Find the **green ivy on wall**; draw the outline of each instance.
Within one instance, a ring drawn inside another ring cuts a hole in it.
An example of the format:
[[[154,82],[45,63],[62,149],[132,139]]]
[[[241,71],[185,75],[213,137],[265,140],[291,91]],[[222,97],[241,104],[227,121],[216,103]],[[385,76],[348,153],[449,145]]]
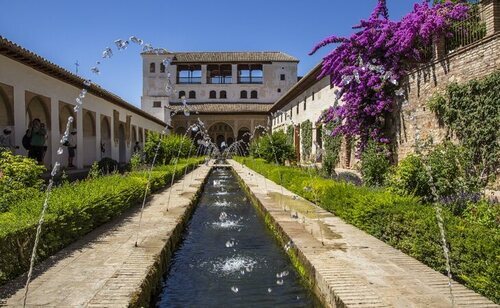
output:
[[[312,145],[312,122],[309,120],[307,120],[301,123],[301,138],[302,152],[302,156],[305,160],[309,159],[311,155]]]
[[[292,145],[294,144],[294,129],[293,125],[290,125],[288,126],[287,127],[286,133],[287,137],[287,142]]]
[[[323,171],[329,176],[333,175],[335,171],[335,168],[338,163],[340,159],[340,154],[342,142],[342,137],[339,135],[335,136],[331,136],[331,133],[336,126],[337,126],[337,122],[329,122],[324,126],[323,131],[324,156],[323,159]]]
[[[435,112],[440,122],[448,127],[448,138],[455,137],[467,149],[476,168],[473,172],[482,179],[485,185],[490,176],[496,176],[500,163],[500,70],[482,79],[473,80],[465,84],[452,83],[447,87],[445,93],[435,95],[428,103],[430,109]]]

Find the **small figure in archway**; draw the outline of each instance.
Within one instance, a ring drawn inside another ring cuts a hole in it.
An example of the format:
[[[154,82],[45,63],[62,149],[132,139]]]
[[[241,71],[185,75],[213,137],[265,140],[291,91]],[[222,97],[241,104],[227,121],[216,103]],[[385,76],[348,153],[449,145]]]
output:
[[[12,132],[10,128],[5,128],[2,135],[0,135],[0,151],[2,151],[2,149],[7,150],[14,152],[14,150],[20,148],[17,146],[15,146],[13,141],[12,138],[11,132]]]
[[[68,141],[66,144],[66,145],[68,149],[68,167],[73,169],[74,165],[73,163],[76,152],[76,149],[77,147],[75,138],[76,134],[76,130],[72,130],[68,139]]]
[[[133,153],[139,153],[141,152],[141,148],[139,143],[140,142],[136,141],[134,146],[133,149]]]
[[[28,157],[31,158],[36,159],[39,164],[42,164],[46,148],[45,145],[47,133],[45,126],[45,124],[41,123],[40,119],[36,118],[30,124],[30,126],[27,132],[27,136],[30,141],[30,147],[28,153]]]
[[[223,141],[221,143],[221,151],[224,152],[224,151],[227,147],[226,143],[227,142]]]

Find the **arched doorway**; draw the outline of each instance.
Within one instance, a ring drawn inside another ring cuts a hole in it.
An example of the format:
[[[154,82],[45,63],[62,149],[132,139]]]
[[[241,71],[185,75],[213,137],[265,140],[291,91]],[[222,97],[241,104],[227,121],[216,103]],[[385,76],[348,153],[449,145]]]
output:
[[[60,103],[59,118],[59,129],[60,137],[62,137],[66,129],[69,116],[73,117],[73,121],[71,124],[69,133],[70,131],[70,134],[72,130],[76,129],[76,117],[70,105],[64,103]],[[62,155],[61,160],[63,165],[68,165],[68,148],[65,147],[64,153]],[[75,152],[75,156],[81,155],[78,153],[85,150],[77,148]],[[73,138],[76,143],[76,136],[72,137]],[[76,161],[76,156],[75,159]]]
[[[111,127],[110,125],[109,118],[105,116],[101,118],[101,158],[108,157],[112,158],[111,143]]]
[[[126,148],[125,131],[125,127],[123,123],[120,123],[119,128],[119,137],[118,135],[119,143],[119,163],[126,163],[127,160],[126,155]]]
[[[217,145],[220,149],[222,141],[224,141],[227,145],[229,140],[230,141],[234,141],[234,135],[232,127],[227,124],[228,123],[219,122],[214,124],[209,128],[208,133],[211,139],[216,141]]]
[[[44,102],[40,97],[36,96],[29,101],[26,110],[26,129],[28,129],[31,123],[35,119],[39,119],[45,127],[47,132],[45,146],[45,152],[43,161],[45,166],[50,166],[52,160],[51,141],[51,130],[50,115],[48,103]]]
[[[133,150],[135,146],[136,142],[138,142],[137,135],[137,131],[135,126],[132,126],[131,139],[132,140],[131,145],[131,147],[133,152]]]
[[[12,110],[11,105],[7,97],[1,88],[0,89],[0,130],[2,130],[6,127],[8,126],[12,126],[14,124]]]
[[[97,159],[95,147],[96,143],[96,132],[95,117],[91,111],[85,111],[83,115],[83,143],[84,147],[79,152],[83,153],[84,157],[84,166],[90,166]]]

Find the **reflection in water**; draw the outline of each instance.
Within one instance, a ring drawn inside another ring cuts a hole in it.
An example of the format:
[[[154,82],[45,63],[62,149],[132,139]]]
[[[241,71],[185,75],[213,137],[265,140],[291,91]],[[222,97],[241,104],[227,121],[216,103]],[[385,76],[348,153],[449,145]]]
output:
[[[314,295],[301,284],[298,276],[285,253],[279,246],[237,183],[236,179],[228,169],[217,169],[212,172],[196,209],[184,235],[182,244],[174,255],[164,282],[163,289],[157,300],[157,307],[280,307],[311,307],[319,305]]]

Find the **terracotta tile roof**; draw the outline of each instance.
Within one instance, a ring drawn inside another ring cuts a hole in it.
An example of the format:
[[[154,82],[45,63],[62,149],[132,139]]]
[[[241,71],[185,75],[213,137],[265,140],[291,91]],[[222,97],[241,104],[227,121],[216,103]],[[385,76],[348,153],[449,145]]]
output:
[[[217,63],[234,63],[241,62],[245,63],[250,62],[300,62],[297,58],[291,56],[285,53],[281,52],[263,51],[265,52],[171,52],[170,55],[174,55],[174,59],[173,63],[208,63],[212,62]],[[147,54],[154,54],[152,52]]]
[[[188,103],[189,108],[191,113],[198,114],[268,114],[270,109],[273,104],[263,103],[231,103],[209,102],[204,103]],[[182,104],[178,103],[170,103],[170,108],[176,111],[182,111]]]
[[[83,88],[87,88],[89,93],[106,100],[116,105],[142,116],[163,126],[167,125],[166,123],[124,100],[115,94],[106,90],[100,86],[94,83],[92,83],[90,87],[84,85],[85,79],[78,76],[55,64],[31,51],[24,48],[19,45],[12,42],[1,36],[0,37],[0,54],[19,62],[45,74],[81,89]]]

